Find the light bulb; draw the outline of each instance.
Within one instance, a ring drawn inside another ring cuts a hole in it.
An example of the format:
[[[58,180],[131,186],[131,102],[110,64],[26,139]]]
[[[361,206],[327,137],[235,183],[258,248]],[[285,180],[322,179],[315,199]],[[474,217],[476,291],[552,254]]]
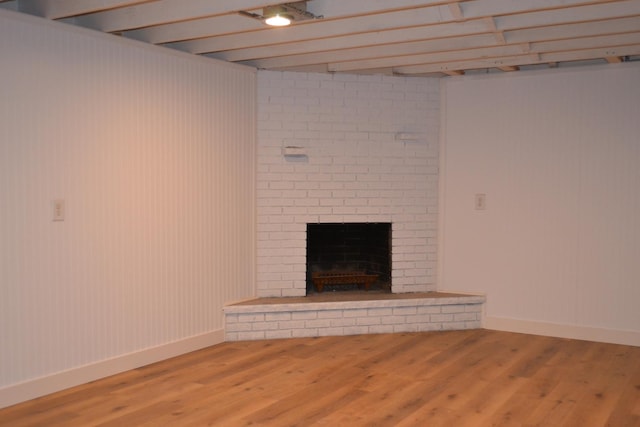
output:
[[[264,21],[269,25],[274,26],[285,26],[290,25],[291,21],[287,16],[276,14],[276,15],[268,18]]]

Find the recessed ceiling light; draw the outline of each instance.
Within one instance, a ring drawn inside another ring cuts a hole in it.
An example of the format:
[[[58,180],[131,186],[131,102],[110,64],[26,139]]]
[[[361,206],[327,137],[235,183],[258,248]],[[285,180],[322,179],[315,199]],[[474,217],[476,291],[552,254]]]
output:
[[[266,19],[265,18],[265,23],[272,26],[287,26],[291,24],[292,18],[290,15],[284,14],[279,14],[279,13]]]

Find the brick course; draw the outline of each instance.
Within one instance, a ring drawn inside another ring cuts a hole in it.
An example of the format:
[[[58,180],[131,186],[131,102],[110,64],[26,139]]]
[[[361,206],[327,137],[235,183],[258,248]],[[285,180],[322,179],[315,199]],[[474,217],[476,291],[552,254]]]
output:
[[[481,327],[482,309],[485,298],[481,296],[461,296],[446,298],[414,298],[390,300],[356,301],[333,303],[309,303],[287,304],[285,298],[282,304],[233,305],[225,307],[225,341],[231,341],[298,337],[333,336],[361,334],[430,331],[462,329],[472,329]]]

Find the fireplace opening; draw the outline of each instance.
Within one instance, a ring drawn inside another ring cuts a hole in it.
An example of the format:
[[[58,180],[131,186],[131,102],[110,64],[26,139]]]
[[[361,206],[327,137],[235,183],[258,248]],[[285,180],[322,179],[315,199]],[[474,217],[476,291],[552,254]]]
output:
[[[306,253],[307,267],[307,276],[306,291],[307,295],[313,293],[357,290],[391,292],[391,223],[322,223],[320,224],[307,224],[307,249]]]

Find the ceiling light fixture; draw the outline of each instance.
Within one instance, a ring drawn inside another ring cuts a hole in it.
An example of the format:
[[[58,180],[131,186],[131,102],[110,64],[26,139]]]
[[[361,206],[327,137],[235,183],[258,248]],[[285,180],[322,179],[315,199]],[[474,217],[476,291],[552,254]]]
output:
[[[290,15],[277,13],[278,14],[276,14],[265,19],[265,23],[272,26],[278,26],[276,27],[286,26],[290,25],[293,19],[294,18]]]
[[[290,25],[293,21],[297,22],[315,19],[322,19],[323,15],[315,15],[312,13],[307,11],[307,1],[301,1],[268,6],[264,7],[261,14],[251,11],[239,11],[238,14],[260,20],[266,24],[272,26],[280,27]]]

